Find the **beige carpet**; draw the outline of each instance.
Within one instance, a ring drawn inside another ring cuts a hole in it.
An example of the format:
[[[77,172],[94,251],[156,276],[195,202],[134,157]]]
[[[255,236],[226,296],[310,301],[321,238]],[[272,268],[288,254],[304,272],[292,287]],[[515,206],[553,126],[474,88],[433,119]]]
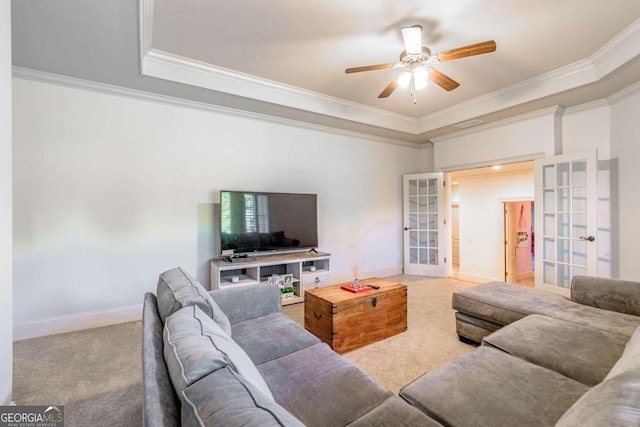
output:
[[[141,384],[141,322],[123,324],[21,341],[14,343],[14,400],[21,405],[65,405],[65,426],[141,426],[142,391]],[[408,331],[343,355],[395,393],[403,386],[422,374],[460,355],[472,351],[473,347],[459,342],[456,334],[451,299],[451,293],[474,285],[452,279],[438,279],[409,276],[397,276],[388,279],[408,284]],[[283,312],[303,325],[303,303],[284,307]]]
[[[394,393],[398,393],[401,388],[424,373],[456,357],[472,351],[475,347],[460,342],[455,331],[454,311],[451,307],[452,292],[476,285],[452,279],[426,278],[406,275],[390,277],[386,279],[406,284],[408,288],[408,328],[406,332],[352,351],[343,355]],[[284,307],[282,311],[303,326],[304,320],[304,303]]]

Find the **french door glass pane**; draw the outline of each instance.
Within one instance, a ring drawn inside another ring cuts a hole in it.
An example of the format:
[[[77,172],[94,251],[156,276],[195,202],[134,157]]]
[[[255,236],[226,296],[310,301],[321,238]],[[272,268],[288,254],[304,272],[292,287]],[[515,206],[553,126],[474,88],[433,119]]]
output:
[[[418,249],[416,248],[410,248],[409,253],[410,251],[410,263],[415,264],[418,262]]]
[[[559,239],[557,242],[557,262],[570,263],[570,241],[567,239]]]
[[[556,285],[556,265],[555,263],[551,263],[545,262],[543,266],[543,277],[544,283],[546,283],[552,285]]]
[[[557,189],[557,212],[570,212],[570,188]]]
[[[409,194],[410,196],[414,196],[418,194],[417,185],[417,180],[409,180]]]
[[[561,264],[557,264],[557,271],[558,272],[557,279],[557,286],[564,288],[569,288],[571,275],[571,269],[569,265]]]
[[[580,161],[576,161],[572,162],[572,177],[571,186],[582,186],[586,185],[586,161],[582,160]]]
[[[543,259],[546,261],[554,261],[556,260],[555,251],[556,246],[555,239],[548,238],[544,238],[543,241]]]
[[[555,182],[556,184],[555,175],[555,165],[547,165],[543,167],[543,187],[546,188],[555,188]]]
[[[570,163],[560,163],[556,165],[557,171],[557,187],[564,187],[570,185]]]
[[[572,190],[572,209],[570,209],[574,212],[587,212],[587,200],[586,187],[574,187]]]
[[[570,214],[557,214],[557,237],[570,237]]]
[[[419,188],[419,195],[421,196],[425,196],[428,194],[427,191],[427,180],[424,179],[420,179],[419,182],[418,186]]]
[[[548,236],[555,236],[556,234],[556,219],[554,214],[544,214],[543,217],[543,235]]]
[[[582,240],[575,240],[572,244],[572,263],[576,266],[586,267],[587,263],[587,242]]]
[[[555,199],[555,191],[553,190],[544,190],[543,195],[543,212],[555,212],[556,208],[554,207],[556,206]]]

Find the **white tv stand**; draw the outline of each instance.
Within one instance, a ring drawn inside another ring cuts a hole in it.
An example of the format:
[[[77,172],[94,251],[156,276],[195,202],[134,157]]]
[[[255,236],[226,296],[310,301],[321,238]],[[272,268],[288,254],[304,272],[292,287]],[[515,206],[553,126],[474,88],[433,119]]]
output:
[[[257,255],[234,259],[232,263],[227,258],[210,260],[211,274],[211,291],[230,286],[240,286],[248,284],[266,284],[269,276],[273,274],[293,274],[292,286],[295,288],[294,297],[283,300],[283,305],[295,303],[304,301],[304,290],[326,286],[330,285],[330,254],[321,252],[295,252],[275,255]],[[232,281],[232,277],[238,277],[237,283]]]

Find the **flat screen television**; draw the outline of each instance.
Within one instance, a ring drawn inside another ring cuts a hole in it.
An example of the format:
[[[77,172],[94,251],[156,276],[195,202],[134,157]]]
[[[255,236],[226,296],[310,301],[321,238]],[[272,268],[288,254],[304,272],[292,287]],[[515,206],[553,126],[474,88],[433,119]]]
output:
[[[220,194],[220,222],[219,226],[221,255],[242,254],[260,252],[300,251],[316,248],[318,244],[317,225],[317,194],[278,193],[239,191],[230,191],[222,190]]]

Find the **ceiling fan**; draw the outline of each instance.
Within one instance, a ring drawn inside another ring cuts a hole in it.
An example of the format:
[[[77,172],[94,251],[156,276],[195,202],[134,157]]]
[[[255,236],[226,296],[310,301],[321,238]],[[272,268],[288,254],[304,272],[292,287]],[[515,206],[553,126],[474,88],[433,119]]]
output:
[[[404,69],[397,80],[393,80],[378,96],[378,98],[386,98],[395,90],[398,85],[404,88],[409,88],[415,104],[416,102],[415,91],[426,86],[429,79],[444,89],[450,91],[458,87],[459,83],[430,66],[438,63],[496,51],[496,43],[492,40],[462,47],[438,53],[432,54],[430,49],[421,45],[422,35],[422,26],[415,25],[401,29],[405,49],[400,55],[399,62],[348,68],[344,72],[348,74],[372,70],[391,69]]]

